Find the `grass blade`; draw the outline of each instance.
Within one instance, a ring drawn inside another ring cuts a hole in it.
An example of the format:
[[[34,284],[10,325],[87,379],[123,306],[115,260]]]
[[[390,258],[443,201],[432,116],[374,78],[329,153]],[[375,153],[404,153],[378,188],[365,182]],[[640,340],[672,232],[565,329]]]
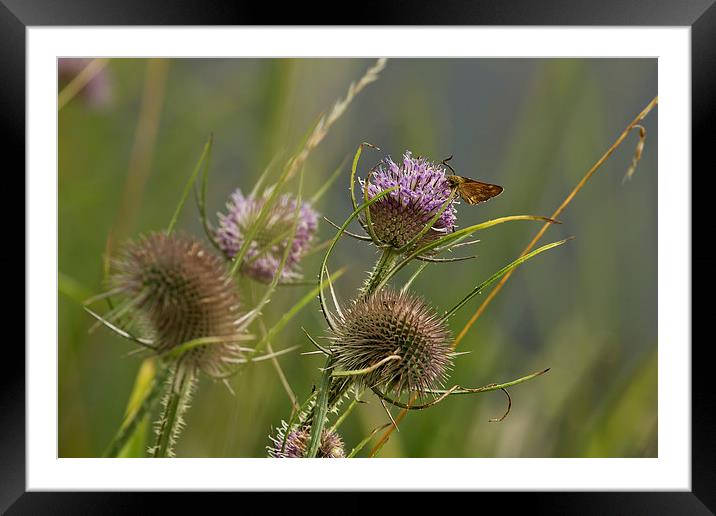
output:
[[[515,260],[495,273],[486,280],[477,286],[452,308],[445,313],[442,318],[443,322],[453,315],[472,298],[507,273],[511,271],[526,261],[543,252],[563,244],[571,239],[563,239],[563,240],[544,245],[528,254],[521,257]]]
[[[208,170],[211,158],[211,154],[213,145],[213,135],[210,135],[208,140],[204,147],[201,155],[189,179],[185,185],[181,198],[177,206],[167,229],[165,233],[170,234],[173,230],[176,224],[179,215],[192,189],[192,188],[202,169]]]

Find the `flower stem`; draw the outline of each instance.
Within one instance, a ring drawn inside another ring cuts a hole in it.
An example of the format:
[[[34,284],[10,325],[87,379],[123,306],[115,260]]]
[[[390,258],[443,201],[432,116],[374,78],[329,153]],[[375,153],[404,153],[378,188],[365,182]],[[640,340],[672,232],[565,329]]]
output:
[[[169,375],[170,369],[162,366],[156,374],[151,387],[141,403],[134,412],[128,414],[114,438],[102,456],[106,458],[111,457],[117,457],[128,441],[134,434],[136,429],[141,422],[154,407],[158,401],[164,385]]]
[[[375,292],[395,263],[399,255],[391,248],[387,248],[382,253],[374,268],[361,291],[360,299],[366,299]]]
[[[183,426],[182,417],[188,406],[195,383],[195,376],[192,370],[182,371],[183,365],[179,362],[170,380],[167,393],[163,401],[164,409],[157,428],[157,440],[152,452],[153,458],[168,457],[173,456],[173,447]],[[177,375],[181,375],[178,385],[176,385]]]
[[[340,400],[342,395],[351,387],[353,381],[347,381],[343,378],[333,378],[334,359],[328,356],[317,393],[316,402],[313,410],[310,439],[306,457],[312,458],[317,456],[322,434],[325,424],[330,402]],[[383,251],[361,292],[361,298],[364,299],[373,294],[387,272],[391,270],[398,256],[392,249],[388,248]],[[336,387],[336,381],[343,382],[337,389],[331,387]]]
[[[328,401],[332,376],[333,358],[329,357],[327,360],[325,369],[324,369],[317,395],[316,403],[314,407],[313,420],[311,426],[310,438],[307,455],[308,458],[316,458],[320,444],[322,432],[325,425],[328,408]]]

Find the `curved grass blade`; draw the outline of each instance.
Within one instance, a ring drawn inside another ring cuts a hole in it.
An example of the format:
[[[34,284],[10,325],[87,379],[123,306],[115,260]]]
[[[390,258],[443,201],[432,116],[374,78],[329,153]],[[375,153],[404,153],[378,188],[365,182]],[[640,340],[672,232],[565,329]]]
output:
[[[362,226],[376,244],[380,242],[374,230],[371,218],[370,210],[369,209],[365,211],[365,224],[361,224]],[[373,171],[371,171],[367,176],[364,185],[364,189],[363,193],[365,201],[370,199],[369,192],[369,181]],[[395,185],[398,190],[400,189],[400,185]],[[358,218],[359,222],[362,219]]]
[[[350,180],[350,186],[349,188],[352,205],[354,210],[358,209],[357,203],[354,190],[357,166],[360,156],[362,153],[364,146],[367,146],[380,151],[378,147],[372,144],[366,142],[362,142],[359,146],[354,156],[351,169]]]
[[[395,355],[389,355],[371,366],[361,369],[357,370],[335,371],[332,372],[332,376],[336,377],[347,376],[358,376],[367,374],[373,371],[382,365],[390,361],[398,361],[402,360],[402,357]]]
[[[330,428],[328,432],[335,432],[343,423],[346,419],[352,412],[357,405],[365,402],[360,400],[361,393],[356,394],[356,395],[348,406]]]
[[[199,174],[203,167],[208,170],[211,158],[211,154],[213,146],[213,134],[212,134],[205,145],[201,155],[189,179],[185,185],[179,204],[176,208],[168,227],[165,233],[170,234],[173,230],[178,218],[179,214],[185,203]]]
[[[477,388],[466,388],[459,386],[452,390],[428,389],[424,392],[428,393],[441,395],[450,392],[451,395],[470,394],[481,393],[505,389],[533,379],[547,373],[552,368],[547,368],[505,383],[497,384],[490,384]]]
[[[421,256],[416,257],[417,260],[425,262],[434,263],[448,263],[464,261],[474,259],[478,257],[478,255],[472,255],[468,256],[459,257],[451,258],[437,258]]]
[[[365,447],[365,446],[376,433],[394,424],[392,423],[387,423],[381,426],[376,428],[366,437],[357,445],[354,447],[346,458],[353,458],[361,449]]]
[[[346,220],[340,228],[338,232],[333,239],[322,261],[319,278],[319,300],[325,316],[330,328],[335,329],[334,322],[331,315],[326,310],[325,298],[323,293],[324,285],[324,277],[328,260],[341,236],[346,230],[348,226],[361,212],[371,205],[398,188],[396,186],[385,190],[360,206],[355,210],[351,214]]]
[[[346,230],[344,233],[349,236],[361,241],[372,242],[373,240],[368,236],[364,236],[353,233]],[[326,217],[323,217],[323,219],[336,229],[340,229],[340,226],[339,226]]]
[[[234,334],[236,335],[220,336],[212,336],[197,338],[183,343],[162,354],[167,358],[171,359],[178,358],[188,351],[197,347],[206,345],[227,343],[229,342],[248,341],[252,340],[256,337],[251,334]]]
[[[485,288],[496,281],[505,274],[514,269],[526,261],[543,252],[563,244],[572,238],[564,239],[563,240],[544,245],[528,254],[521,257],[515,260],[495,273],[486,280],[477,286],[460,301],[443,315],[442,320],[445,321],[455,313],[471,299]]]
[[[429,264],[429,262],[424,262],[420,264],[420,265],[406,282],[401,289],[401,293],[405,293],[410,287],[415,280]]]
[[[427,403],[415,405],[403,403],[398,400],[393,399],[375,387],[370,388],[379,398],[397,407],[408,410],[422,410],[433,406],[443,401],[449,396],[459,394],[475,394],[499,390],[504,390],[509,387],[525,382],[542,375],[551,370],[548,368],[515,380],[501,384],[491,384],[478,388],[464,388],[458,385],[455,385],[449,389],[445,390],[441,389],[426,389],[424,392],[439,395],[436,399]]]
[[[142,345],[151,349],[155,349],[151,340],[137,337],[128,332],[117,327],[86,306],[82,306],[87,312],[101,323],[114,332],[122,337]]]
[[[311,197],[310,202],[313,206],[317,203],[336,180],[339,176],[347,162],[348,158],[349,157],[345,157],[340,164],[332,174],[327,181],[324,182],[316,193]]]
[[[261,352],[268,341],[273,340],[296,315],[315,298],[318,293],[319,287],[317,286],[307,293],[284,314],[271,328],[267,330],[266,334],[255,346],[253,353]],[[345,272],[348,268],[344,267],[336,272],[332,278],[335,283]]]
[[[279,151],[271,160],[265,168],[257,180],[249,195],[253,197],[257,195],[259,190],[265,181],[268,174],[278,160],[282,157],[284,153],[283,151]]]
[[[525,220],[536,221],[544,221],[552,223],[559,223],[546,217],[527,215],[516,215],[497,218],[456,231],[429,243],[413,251],[407,255],[387,273],[377,287],[376,290],[381,289],[387,282],[413,259],[429,251],[458,239],[464,236],[468,236],[477,231],[485,229],[500,224],[513,221]]]

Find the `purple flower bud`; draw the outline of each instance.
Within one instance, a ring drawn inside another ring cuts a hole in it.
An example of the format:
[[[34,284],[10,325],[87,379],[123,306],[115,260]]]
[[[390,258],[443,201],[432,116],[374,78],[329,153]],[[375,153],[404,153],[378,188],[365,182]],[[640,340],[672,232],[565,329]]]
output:
[[[368,196],[371,198],[383,191],[395,186],[400,187],[369,206],[373,230],[380,244],[401,248],[419,234],[424,227],[438,212],[451,194],[451,187],[446,178],[445,167],[441,164],[435,164],[423,158],[414,158],[407,150],[400,165],[387,158],[376,167],[375,171],[368,179]],[[453,231],[456,220],[456,211],[451,203],[416,245],[423,245]],[[361,185],[365,186],[365,181],[361,180]]]
[[[256,280],[267,283],[273,279],[278,270],[295,222],[296,200],[287,193],[279,197],[258,229],[248,249],[241,266],[241,272]],[[229,258],[233,258],[244,243],[247,230],[254,224],[271,191],[265,191],[262,197],[244,196],[239,188],[231,196],[227,205],[228,213],[219,215],[219,226],[216,232],[217,243]],[[299,210],[298,221],[294,238],[280,280],[289,281],[301,278],[299,263],[309,249],[317,229],[318,215],[308,202],[304,202]]]

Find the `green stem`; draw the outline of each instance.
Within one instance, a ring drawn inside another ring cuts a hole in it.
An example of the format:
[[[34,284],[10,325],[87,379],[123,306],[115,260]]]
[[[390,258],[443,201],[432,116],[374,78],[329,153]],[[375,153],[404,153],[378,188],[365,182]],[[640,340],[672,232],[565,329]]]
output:
[[[387,273],[391,270],[399,255],[391,248],[386,248],[379,259],[361,291],[360,299],[366,299],[376,291],[378,286],[380,285]]]
[[[319,449],[323,430],[325,425],[328,408],[328,403],[331,381],[333,360],[330,356],[327,360],[325,369],[324,369],[317,395],[312,421],[310,438],[307,455],[308,458],[316,458]]]
[[[389,423],[376,428],[366,437],[357,445],[353,448],[351,452],[345,458],[353,458],[370,440],[377,432],[393,424],[389,422]]]
[[[312,415],[311,432],[307,455],[310,459],[317,456],[322,434],[326,421],[326,417],[329,407],[329,399],[336,403],[352,384],[352,381],[347,381],[343,378],[332,378],[333,374],[334,358],[328,357],[317,393],[316,403]],[[399,255],[389,248],[384,250],[361,292],[361,300],[373,294],[380,283],[385,274],[389,272]],[[343,384],[337,389],[332,389],[337,381]],[[331,400],[331,390],[333,390],[333,396]]]
[[[160,425],[157,434],[157,441],[153,451],[153,458],[167,457],[171,455],[173,445],[181,429],[180,422],[184,411],[186,410],[194,382],[194,373],[191,371],[181,371],[182,365],[180,362],[175,369],[174,373],[168,386],[167,398],[163,413],[160,420]],[[176,374],[182,374],[179,385],[175,387]]]
[[[152,385],[149,391],[140,405],[133,413],[128,415],[119,430],[103,455],[103,458],[116,457],[125,446],[134,433],[138,425],[144,420],[145,416],[151,412],[160,398],[161,393],[170,371],[168,367],[163,367],[157,372]]]

